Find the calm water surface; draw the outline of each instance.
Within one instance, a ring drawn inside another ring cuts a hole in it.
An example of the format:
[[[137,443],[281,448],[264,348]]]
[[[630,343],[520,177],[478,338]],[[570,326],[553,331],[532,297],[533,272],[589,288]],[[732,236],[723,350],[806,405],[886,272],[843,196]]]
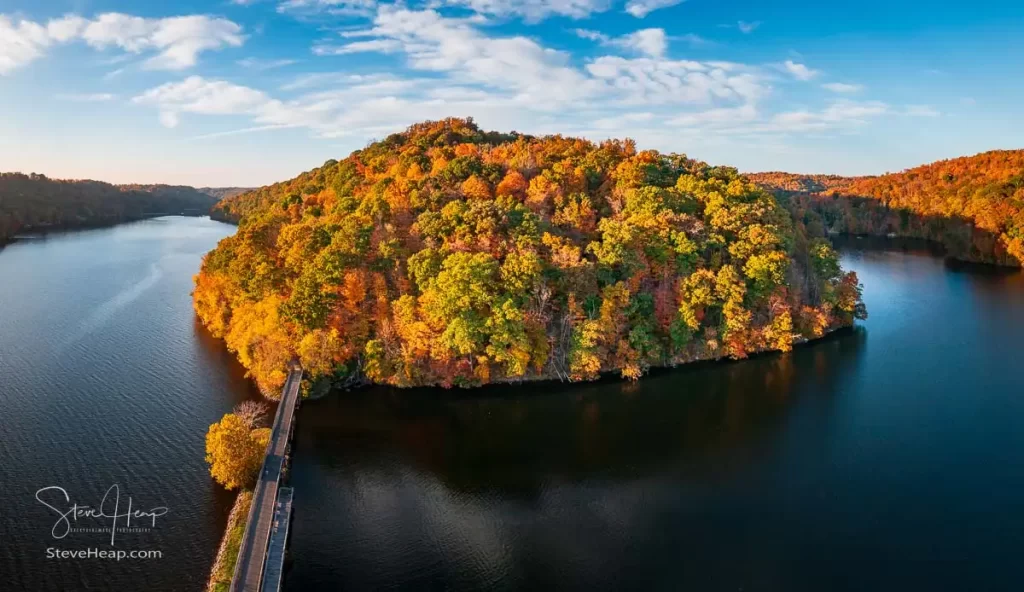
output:
[[[201,256],[235,228],[200,218],[167,217],[105,229],[63,234],[20,242],[0,250],[0,590],[202,590],[233,499],[209,479],[203,457],[205,429],[239,401],[256,394],[231,356],[195,322],[190,296],[192,275],[197,272]],[[108,534],[72,533],[59,541],[50,537],[57,515],[35,500],[36,490],[53,485],[65,488],[73,503],[97,505],[112,484],[119,484],[122,513],[130,495],[134,509],[164,506],[169,510],[150,533],[117,534],[115,549],[161,550],[163,558],[144,561],[64,560],[46,559],[46,549],[110,548]]]
[[[787,354],[659,373],[633,385],[614,381],[576,386],[535,386],[487,391],[482,398],[378,389],[306,403],[300,411],[292,477],[296,490],[288,590],[549,590],[1021,590],[1024,577],[1024,373],[1024,276],[950,267],[928,253],[863,251],[856,241],[845,249],[844,265],[860,273],[871,318],[853,330]]]
[[[857,328],[788,354],[660,372],[641,381],[456,391],[374,389],[307,402],[300,411],[292,471],[296,494],[287,590],[547,590],[1020,590],[1024,569],[1024,375],[1020,372],[1024,323],[1024,276],[950,267],[926,253],[869,251],[856,241],[845,249],[844,265],[859,272],[872,318]],[[14,244],[0,255],[0,590],[202,590],[232,499],[208,478],[202,452],[205,429],[237,402],[257,395],[231,356],[195,322],[188,293],[201,256],[234,228],[204,219],[168,218]],[[37,488],[60,484],[78,503],[95,504],[114,482],[138,506],[170,509],[152,532],[118,535],[117,548],[162,550],[164,558],[147,562],[45,559],[46,547],[101,547],[108,536],[76,533],[59,542],[49,535],[56,515],[33,499]]]

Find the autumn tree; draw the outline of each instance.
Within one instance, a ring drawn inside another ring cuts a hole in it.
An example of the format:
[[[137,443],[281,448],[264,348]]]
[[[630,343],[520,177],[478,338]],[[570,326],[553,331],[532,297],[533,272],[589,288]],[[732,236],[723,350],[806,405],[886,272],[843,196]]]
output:
[[[261,465],[270,434],[269,428],[251,428],[251,418],[228,413],[218,422],[211,425],[206,436],[206,460],[210,467],[211,476],[219,483],[227,489],[250,487],[254,482]]]

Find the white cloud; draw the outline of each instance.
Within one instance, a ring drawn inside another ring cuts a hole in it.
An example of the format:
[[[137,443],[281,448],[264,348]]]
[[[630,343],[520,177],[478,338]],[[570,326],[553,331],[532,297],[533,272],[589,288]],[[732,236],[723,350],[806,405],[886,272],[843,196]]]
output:
[[[707,104],[717,102],[755,102],[768,93],[759,76],[738,65],[725,63],[710,63],[682,60],[666,60],[647,58],[628,59],[614,56],[603,56],[587,64],[587,71],[595,78],[606,82],[616,94],[624,95],[627,102],[636,103],[684,103]]]
[[[673,36],[669,39],[684,41],[692,47],[711,45],[712,43],[696,34],[684,34],[686,35]]]
[[[597,31],[577,28],[572,31],[580,38],[605,43],[610,41],[612,37]]]
[[[928,105],[908,105],[905,110],[905,114],[909,116],[920,117],[937,117],[941,116],[941,112]]]
[[[377,5],[377,0],[286,0],[278,4],[277,11],[281,13],[292,12],[324,12],[337,16],[349,16],[368,17],[372,15]]]
[[[80,94],[73,93],[69,94],[59,94],[55,97],[60,100],[76,102],[104,102],[114,100],[116,95],[109,93],[90,93]]]
[[[8,16],[0,15],[0,75],[7,74],[36,60],[51,46],[80,40],[97,49],[118,47],[130,53],[157,52],[142,64],[148,69],[180,70],[195,65],[200,53],[230,46],[241,46],[245,39],[240,26],[230,20],[199,15],[151,19],[116,13],[105,13],[90,21],[79,16],[69,15],[49,21],[45,26],[31,21],[22,20],[15,24]]]
[[[737,27],[742,33],[746,34],[750,34],[760,26],[762,22],[758,21],[750,22],[738,21]]]
[[[459,6],[468,8],[479,14],[501,17],[518,16],[529,22],[538,22],[552,16],[563,16],[575,19],[587,18],[593,14],[607,11],[611,6],[612,0],[443,0],[448,6]]]
[[[62,43],[70,41],[77,37],[87,24],[87,22],[84,18],[74,15],[67,15],[61,18],[49,21],[46,28],[49,37],[54,41],[58,43]]]
[[[795,78],[802,81],[807,81],[813,78],[819,74],[818,71],[810,69],[805,64],[796,63],[791,60],[787,60],[783,65],[784,70],[790,74]]]
[[[659,57],[663,56],[667,48],[667,42],[664,30],[659,28],[649,28],[634,32],[622,38],[620,42],[623,46],[635,50],[653,57]]]
[[[515,93],[523,101],[551,105],[588,96],[596,91],[594,82],[569,65],[569,54],[545,48],[527,37],[487,37],[474,27],[474,20],[443,17],[434,10],[415,11],[397,6],[380,6],[371,30],[344,33],[345,37],[371,37],[377,40],[397,42],[406,56],[408,66],[415,70],[445,73],[455,82],[477,84]],[[390,49],[393,44],[383,44]]]
[[[292,59],[262,59],[249,57],[235,62],[240,66],[249,69],[260,71],[264,71],[289,66],[298,62]]]
[[[613,38],[599,32],[583,29],[575,29],[574,33],[579,37],[599,42],[603,45],[618,47],[634,51],[654,57],[662,57],[667,49],[667,38],[663,29],[657,28],[650,28],[636,31],[620,37]]]
[[[343,55],[357,53],[375,52],[382,53],[393,53],[402,49],[402,45],[399,41],[391,39],[372,39],[374,40],[359,41],[339,46],[325,44],[314,46],[312,51],[316,55],[322,56],[333,55]]]
[[[28,64],[43,55],[46,48],[54,41],[46,28],[34,22],[22,20],[16,23],[5,15],[0,15],[0,75],[5,75]]]
[[[625,11],[637,18],[643,18],[653,11],[681,4],[684,0],[631,0],[626,4]]]
[[[194,66],[200,53],[211,50],[218,50],[229,46],[238,47],[242,45],[245,38],[239,25],[226,19],[197,15],[156,19],[149,19],[116,13],[107,13],[100,16],[86,26],[82,35],[89,45],[101,49],[111,46],[117,46],[131,53],[156,50],[158,54],[144,62],[146,69],[179,70]]]
[[[400,5],[379,6],[369,27],[341,32],[342,44],[314,48],[322,54],[346,54],[367,51],[396,54],[405,66],[394,73],[358,74],[343,71],[302,74],[279,87],[278,94],[226,81],[194,76],[148,90],[131,100],[138,105],[151,107],[164,125],[178,125],[182,115],[231,116],[245,120],[238,128],[201,136],[207,139],[286,128],[300,128],[319,138],[343,138],[353,147],[422,120],[471,115],[484,127],[543,133],[575,133],[598,139],[612,135],[630,135],[661,147],[678,145],[681,139],[726,143],[740,137],[770,142],[791,134],[849,133],[883,115],[897,113],[878,101],[835,100],[825,105],[780,113],[770,109],[772,70],[785,68],[781,63],[759,66],[723,61],[672,60],[664,57],[668,37],[662,29],[645,29],[619,38],[580,28],[575,34],[609,47],[628,49],[637,55],[600,55],[577,66],[569,54],[545,47],[537,41],[521,36],[500,36],[485,26],[491,23],[479,15],[456,19],[429,9],[415,10]]]
[[[303,74],[298,76],[290,82],[280,86],[281,90],[289,91],[303,89],[313,87],[320,87],[333,84],[354,84],[364,80],[383,78],[389,78],[389,76],[384,74],[380,75],[371,75],[367,76],[340,72],[325,72],[321,73],[315,73]]]
[[[263,92],[246,87],[222,81],[209,81],[199,76],[192,76],[180,82],[166,83],[147,91],[143,94],[132,99],[134,103],[159,106],[163,112],[186,112],[204,114],[224,114],[255,113],[270,100]]]
[[[837,83],[830,83],[822,84],[822,88],[835,93],[845,94],[856,93],[862,91],[864,87],[858,84],[841,83],[835,82]]]

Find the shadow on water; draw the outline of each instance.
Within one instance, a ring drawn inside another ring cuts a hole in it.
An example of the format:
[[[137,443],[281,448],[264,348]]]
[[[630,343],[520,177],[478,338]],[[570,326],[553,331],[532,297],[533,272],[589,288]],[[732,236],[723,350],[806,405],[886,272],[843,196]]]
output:
[[[846,384],[854,382],[868,342],[865,328],[840,332],[789,353],[758,356],[745,361],[702,364],[657,372],[635,383],[609,379],[585,384],[540,383],[473,391],[367,389],[304,402],[297,427],[291,481],[297,492],[291,549],[297,563],[285,583],[288,590],[379,589],[646,589],[694,584],[703,589],[729,589],[748,578],[733,575],[709,587],[708,575],[727,573],[732,556],[725,533],[745,520],[761,522],[761,530],[773,532],[777,523],[754,502],[773,498],[760,490],[774,472],[798,482],[801,476],[785,464],[827,448]],[[688,574],[675,571],[681,553],[701,569]]]
[[[231,386],[224,394],[223,398],[230,402],[232,407],[247,400],[271,402],[267,401],[262,395],[254,382],[247,377],[247,372],[238,360],[237,356],[228,350],[223,340],[214,337],[202,323],[197,316],[193,316],[193,345],[199,357],[220,370]]]
[[[547,482],[636,479],[674,467],[708,477],[743,468],[771,449],[774,432],[786,422],[788,411],[800,400],[831,396],[855,369],[866,342],[866,329],[860,328],[840,332],[786,354],[764,355],[740,362],[722,362],[658,371],[636,383],[612,379],[583,384],[546,383],[498,387],[469,393],[436,389],[403,390],[377,387],[304,403],[300,413],[297,458],[350,466],[355,470],[402,463],[433,475],[455,490],[470,492],[490,490],[529,497],[542,490]]]
[[[1003,277],[1021,275],[1021,269],[1016,267],[969,261],[950,256],[948,250],[940,243],[925,239],[916,238],[843,235],[831,236],[832,244],[838,249],[850,252],[864,252],[887,253],[897,252],[921,256],[942,258],[946,271],[972,274],[982,276]]]

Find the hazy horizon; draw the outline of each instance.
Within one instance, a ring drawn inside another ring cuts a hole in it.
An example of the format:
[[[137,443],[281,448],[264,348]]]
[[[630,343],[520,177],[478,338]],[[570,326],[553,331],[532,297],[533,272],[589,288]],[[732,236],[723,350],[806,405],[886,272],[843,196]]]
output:
[[[255,183],[247,184],[241,183],[203,184],[170,182],[157,179],[141,181],[137,180],[115,180],[91,177],[74,177],[51,174],[41,170],[25,171],[16,171],[0,170],[1,173],[41,174],[51,179],[70,181],[98,181],[116,185],[165,185],[190,186],[197,189],[206,188],[214,189],[237,188],[253,189],[289,180],[304,172],[320,167],[323,163],[332,158],[339,160],[348,154],[339,156],[330,156],[304,169],[298,170],[287,176],[264,183]],[[938,158],[932,161],[917,163],[894,169],[879,172],[847,175],[825,171],[775,170],[746,170],[740,169],[740,173],[745,174],[773,173],[778,172],[809,176],[822,175],[833,175],[843,177],[879,176],[891,173],[897,173],[905,170],[937,161],[948,160],[963,157],[968,157],[987,152],[998,151],[1020,150],[1024,148],[995,148],[975,153],[954,155]],[[729,163],[721,162],[708,162],[712,165],[733,166]],[[688,154],[688,156],[702,160],[699,155]]]

